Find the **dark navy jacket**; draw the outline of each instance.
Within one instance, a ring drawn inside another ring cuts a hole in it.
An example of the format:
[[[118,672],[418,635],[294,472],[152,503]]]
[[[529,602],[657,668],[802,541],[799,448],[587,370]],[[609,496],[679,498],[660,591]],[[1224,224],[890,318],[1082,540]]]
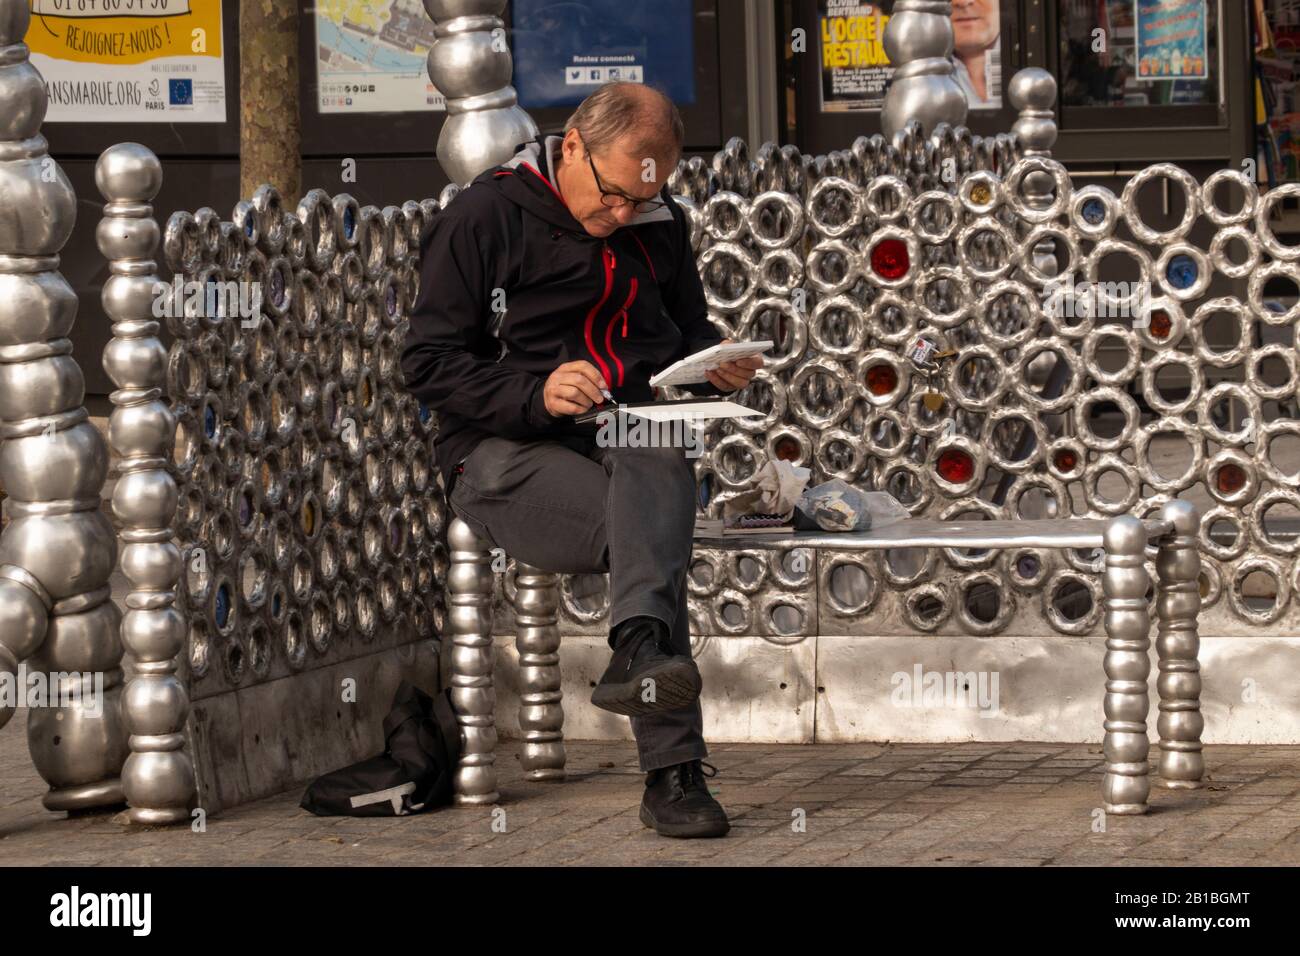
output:
[[[656,396],[647,379],[682,357],[723,340],[708,318],[703,288],[690,245],[686,213],[671,199],[666,207],[639,216],[604,239],[590,236],[569,213],[554,185],[552,157],[558,154],[560,137],[547,136],[545,161],[540,141],[525,144],[510,161],[483,172],[432,220],[422,238],[420,287],[400,361],[407,389],[440,419],[434,448],[445,488],[450,489],[451,470],[486,435],[523,439],[574,433],[571,417],[549,415],[543,401],[544,380],[561,364],[586,359],[600,371],[617,402],[649,401]],[[714,385],[703,383],[684,387],[695,395],[720,395]]]

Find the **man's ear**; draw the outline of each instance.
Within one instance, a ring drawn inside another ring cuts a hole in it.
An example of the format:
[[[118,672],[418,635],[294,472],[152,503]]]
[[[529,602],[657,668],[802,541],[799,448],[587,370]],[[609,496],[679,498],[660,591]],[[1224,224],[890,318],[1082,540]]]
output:
[[[565,159],[570,160],[578,158],[579,152],[582,148],[580,136],[576,128],[574,128],[565,133],[562,143],[562,152]]]

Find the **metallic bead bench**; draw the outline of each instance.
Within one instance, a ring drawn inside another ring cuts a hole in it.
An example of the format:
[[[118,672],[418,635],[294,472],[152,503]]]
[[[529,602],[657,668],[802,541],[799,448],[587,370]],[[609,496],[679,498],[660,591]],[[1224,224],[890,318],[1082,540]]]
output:
[[[849,533],[804,532],[695,538],[696,546],[713,549],[734,548],[868,550],[908,548],[1007,548],[1104,549],[1104,624],[1107,636],[1105,657],[1103,809],[1110,814],[1145,814],[1149,792],[1148,688],[1150,639],[1149,576],[1145,565],[1148,547],[1155,547],[1159,720],[1159,777],[1167,788],[1198,788],[1204,775],[1198,629],[1200,557],[1195,543],[1201,516],[1188,501],[1167,502],[1155,518],[1136,518],[953,522],[913,519],[872,531]],[[491,804],[498,800],[494,755],[496,741],[492,643],[492,576],[490,547],[457,517],[449,525],[450,568],[447,580],[448,627],[451,639],[452,702],[462,729],[462,754],[455,778],[456,802],[461,805]],[[556,608],[556,575],[519,563],[516,601],[521,679],[520,726],[525,740],[521,760],[529,779],[563,779],[565,761]]]

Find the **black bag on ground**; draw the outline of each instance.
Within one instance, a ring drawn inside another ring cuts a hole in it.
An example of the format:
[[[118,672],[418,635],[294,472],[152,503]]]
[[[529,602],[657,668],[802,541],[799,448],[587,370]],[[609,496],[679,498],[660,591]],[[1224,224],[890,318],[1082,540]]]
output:
[[[307,789],[299,805],[317,815],[390,816],[407,815],[451,802],[453,776],[460,753],[460,734],[447,690],[432,697],[405,681],[397,688],[392,709],[384,721],[386,753],[316,778]]]

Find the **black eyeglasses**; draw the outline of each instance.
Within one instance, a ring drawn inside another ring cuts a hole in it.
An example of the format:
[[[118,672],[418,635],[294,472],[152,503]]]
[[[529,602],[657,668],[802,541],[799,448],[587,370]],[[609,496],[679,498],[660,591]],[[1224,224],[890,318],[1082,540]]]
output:
[[[638,213],[650,212],[664,207],[664,201],[657,199],[638,199],[617,190],[606,189],[604,184],[596,168],[590,152],[583,141],[583,146],[598,189],[601,195],[602,204],[610,208],[619,208],[630,203],[634,205],[634,211]]]

